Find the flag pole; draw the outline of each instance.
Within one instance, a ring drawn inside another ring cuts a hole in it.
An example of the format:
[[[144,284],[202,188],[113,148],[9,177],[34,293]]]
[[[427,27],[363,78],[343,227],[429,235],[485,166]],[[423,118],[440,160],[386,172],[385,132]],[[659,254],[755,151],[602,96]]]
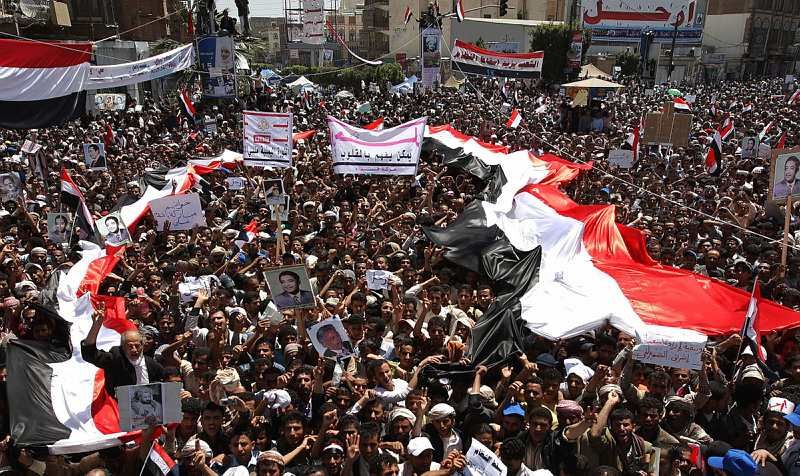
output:
[[[781,277],[785,276],[785,272],[788,252],[788,242],[789,230],[791,222],[792,206],[792,191],[791,189],[787,195],[785,215],[783,237],[782,241],[781,262]]]
[[[73,215],[73,219],[72,224],[70,230],[70,236],[68,242],[71,246],[73,235],[78,213],[80,208],[82,205],[80,199]]]
[[[141,469],[138,474],[138,476],[142,476],[143,473],[147,466],[148,462],[150,458],[150,454],[152,453],[154,445],[155,445],[155,441],[154,439],[151,443],[150,448],[146,455],[145,454],[144,463]]]

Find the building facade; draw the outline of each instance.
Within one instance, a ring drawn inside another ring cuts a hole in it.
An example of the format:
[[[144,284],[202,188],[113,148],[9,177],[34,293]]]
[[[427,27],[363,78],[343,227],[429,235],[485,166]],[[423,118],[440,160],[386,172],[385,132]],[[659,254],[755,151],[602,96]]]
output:
[[[284,62],[283,53],[286,49],[287,40],[285,18],[283,17],[250,17],[251,34],[253,37],[260,38],[264,47],[265,57],[258,61],[270,64],[280,64]]]
[[[725,78],[740,79],[762,76],[777,76],[797,72],[797,59],[800,52],[800,37],[797,32],[800,27],[800,0],[710,0],[710,4],[703,45],[704,51],[704,66],[708,80]]]

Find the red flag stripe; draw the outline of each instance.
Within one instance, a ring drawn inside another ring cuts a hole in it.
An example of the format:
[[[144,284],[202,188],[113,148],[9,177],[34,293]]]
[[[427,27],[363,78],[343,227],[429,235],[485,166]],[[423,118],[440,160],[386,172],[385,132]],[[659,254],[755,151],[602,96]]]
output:
[[[0,58],[0,67],[17,68],[57,68],[74,66],[91,61],[92,43],[74,43],[46,42],[10,39],[0,39],[0,50],[2,54]]]

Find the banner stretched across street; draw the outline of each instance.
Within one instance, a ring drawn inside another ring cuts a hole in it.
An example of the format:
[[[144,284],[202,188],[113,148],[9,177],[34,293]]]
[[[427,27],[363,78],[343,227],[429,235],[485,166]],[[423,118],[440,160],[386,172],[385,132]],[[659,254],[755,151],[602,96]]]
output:
[[[110,65],[94,66],[90,67],[86,89],[112,88],[130,85],[159,78],[187,69],[192,66],[195,58],[193,45],[189,44],[152,57],[133,62]]]
[[[460,40],[456,40],[452,52],[453,69],[464,73],[468,73],[486,76],[492,76],[514,78],[538,78],[541,74],[544,57],[544,51],[525,53],[500,53],[484,49]]]

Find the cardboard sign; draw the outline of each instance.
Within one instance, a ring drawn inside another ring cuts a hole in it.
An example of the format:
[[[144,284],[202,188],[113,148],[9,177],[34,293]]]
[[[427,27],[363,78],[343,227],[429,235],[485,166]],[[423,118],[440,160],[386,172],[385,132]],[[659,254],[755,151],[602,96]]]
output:
[[[467,465],[465,469],[456,473],[465,476],[507,476],[507,468],[498,456],[492,451],[473,438],[469,449],[466,454]]]
[[[151,211],[157,223],[157,231],[163,231],[165,222],[170,221],[170,230],[191,230],[195,225],[202,226],[206,226],[205,214],[202,207],[198,193],[192,193],[181,195],[169,196],[154,200],[150,203]]]
[[[662,112],[654,113],[648,113],[645,118],[645,131],[644,138],[647,144],[669,144],[675,147],[687,147],[691,130],[692,115],[684,113],[675,113],[672,101],[667,101],[662,108]]]
[[[394,277],[393,273],[385,270],[367,270],[366,272],[367,288],[373,290],[379,290],[388,289],[391,281]]]
[[[633,348],[633,357],[641,362],[675,368],[700,369],[702,365],[702,355],[708,337],[695,331],[678,328],[671,328],[652,325],[639,332],[637,341],[641,342]]]
[[[616,149],[609,152],[608,160],[609,164],[618,167],[628,169],[632,168],[633,162],[633,150]]]
[[[116,395],[119,407],[120,423],[120,430],[125,431],[139,430],[161,425],[181,422],[183,415],[181,408],[180,393],[182,389],[182,384],[178,382],[168,382],[137,385],[121,386],[116,388]]]
[[[246,178],[242,177],[227,177],[226,180],[227,188],[230,190],[244,190],[246,187],[246,182],[247,184]]]

